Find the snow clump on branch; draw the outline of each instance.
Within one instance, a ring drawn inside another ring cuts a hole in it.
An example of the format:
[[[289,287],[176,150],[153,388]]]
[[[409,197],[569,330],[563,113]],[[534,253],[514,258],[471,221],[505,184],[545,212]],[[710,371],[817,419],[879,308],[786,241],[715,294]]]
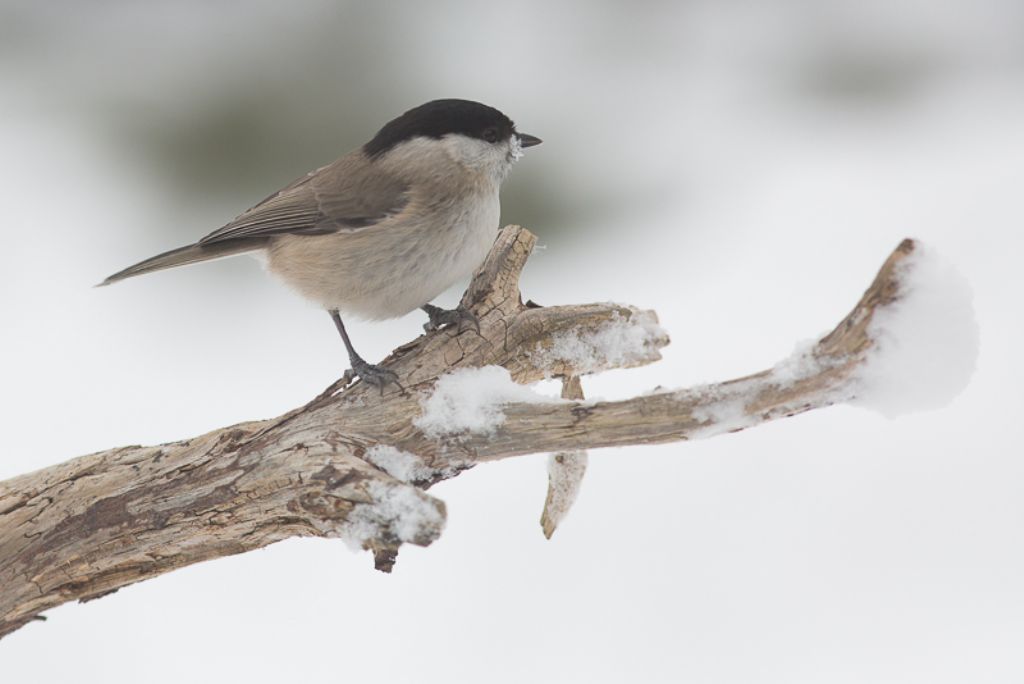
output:
[[[540,346],[530,354],[531,360],[542,368],[552,368],[562,365],[568,365],[576,376],[616,368],[624,368],[651,362],[660,359],[659,348],[667,343],[668,335],[659,325],[653,312],[632,310],[628,317],[615,312],[608,321],[595,330],[583,331],[576,329],[567,330],[553,335],[550,346]]]
[[[563,400],[537,394],[531,388],[514,383],[507,369],[497,366],[486,366],[477,368],[459,369],[441,376],[430,394],[425,396],[420,402],[423,412],[421,416],[413,420],[413,424],[431,438],[462,433],[491,434],[506,420],[501,406],[512,402],[535,403],[557,403]]]
[[[867,331],[874,344],[855,379],[853,404],[869,408],[891,418],[908,413],[945,407],[967,386],[974,371],[979,350],[979,330],[972,305],[973,293],[965,277],[931,248],[916,241],[914,250],[899,267],[900,293],[896,300],[876,311]]]

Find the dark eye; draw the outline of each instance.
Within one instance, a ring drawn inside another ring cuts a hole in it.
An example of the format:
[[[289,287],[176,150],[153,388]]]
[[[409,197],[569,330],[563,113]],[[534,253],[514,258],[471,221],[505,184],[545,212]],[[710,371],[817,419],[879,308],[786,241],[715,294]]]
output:
[[[493,128],[488,128],[483,131],[482,136],[484,140],[490,143],[494,143],[498,141],[499,135],[497,129],[492,127]]]

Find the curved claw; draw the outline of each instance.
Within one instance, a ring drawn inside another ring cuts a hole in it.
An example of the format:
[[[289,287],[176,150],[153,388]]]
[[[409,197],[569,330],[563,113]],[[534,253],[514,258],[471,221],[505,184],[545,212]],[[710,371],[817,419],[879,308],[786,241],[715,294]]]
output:
[[[430,320],[422,326],[426,332],[432,332],[453,324],[457,324],[457,331],[459,335],[467,329],[464,325],[468,324],[473,327],[479,336],[480,328],[479,320],[476,315],[469,311],[461,308],[447,310],[426,303],[422,308],[427,314]]]
[[[367,363],[361,359],[352,359],[352,368],[346,371],[344,376],[350,382],[354,379],[359,379],[366,383],[379,389],[382,396],[385,388],[388,384],[396,384],[401,392],[405,393],[405,389],[399,381],[398,376],[395,372],[377,365]]]

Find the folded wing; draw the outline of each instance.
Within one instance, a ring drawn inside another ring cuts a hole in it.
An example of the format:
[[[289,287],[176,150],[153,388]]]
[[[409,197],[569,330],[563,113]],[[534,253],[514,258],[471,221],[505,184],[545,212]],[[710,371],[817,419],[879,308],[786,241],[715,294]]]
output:
[[[308,174],[248,210],[226,225],[201,239],[200,245],[240,239],[266,237],[285,234],[300,235],[317,235],[365,229],[401,212],[409,200],[409,187],[407,183],[384,171],[362,156],[346,156],[336,162]]]

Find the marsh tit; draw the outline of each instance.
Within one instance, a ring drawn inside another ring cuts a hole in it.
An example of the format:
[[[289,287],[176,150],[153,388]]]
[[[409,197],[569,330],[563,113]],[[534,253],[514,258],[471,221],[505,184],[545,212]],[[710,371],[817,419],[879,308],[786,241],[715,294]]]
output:
[[[445,98],[421,105],[388,122],[369,142],[328,165],[306,174],[197,242],[153,257],[108,277],[101,285],[159,270],[249,252],[263,252],[269,270],[301,294],[326,308],[346,347],[354,375],[379,388],[398,380],[393,372],[364,361],[354,349],[339,312],[376,320],[401,316],[419,307],[429,314],[428,329],[473,318],[465,312],[443,310],[428,303],[458,281],[470,275],[484,261],[499,228],[499,188],[524,149],[541,143],[540,138],[517,132],[512,121],[497,109],[472,101]]]

